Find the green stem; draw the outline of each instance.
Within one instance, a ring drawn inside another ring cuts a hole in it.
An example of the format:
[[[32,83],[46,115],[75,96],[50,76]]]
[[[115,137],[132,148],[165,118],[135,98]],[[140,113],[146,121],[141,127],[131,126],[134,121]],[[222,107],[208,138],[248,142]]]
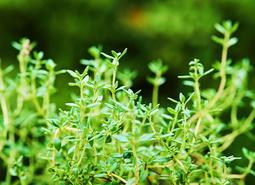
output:
[[[7,128],[9,125],[10,121],[8,108],[7,103],[7,101],[4,95],[1,95],[1,107],[3,115],[4,124]]]
[[[158,96],[159,86],[158,85],[154,85],[152,99],[153,107],[156,107],[158,103]]]
[[[28,94],[27,89],[28,91],[27,84],[26,75],[28,59],[28,55],[23,55],[22,52],[22,50],[18,56],[19,65],[20,75],[20,82],[18,87],[17,102],[17,106],[14,114],[17,115],[21,112],[24,102],[25,99]]]
[[[199,87],[200,85],[198,80],[196,80],[195,83],[195,90],[194,88],[195,91],[197,103],[197,108],[200,112],[201,108],[201,99],[200,88]]]
[[[9,111],[7,99],[4,93],[5,87],[4,81],[3,78],[2,71],[0,68],[0,96],[1,96],[0,100],[2,113],[3,117],[3,122],[5,127],[6,128],[1,131],[2,133],[3,138],[6,138],[8,133],[8,130],[10,126],[10,121],[11,123],[10,118],[11,120],[10,116],[10,112]],[[4,146],[6,142],[6,140],[2,140],[2,142],[0,144],[0,152]]]
[[[114,69],[112,79],[112,96],[113,100],[116,100],[115,91],[116,86],[115,88],[116,85],[116,80],[117,66],[115,66]]]
[[[224,42],[222,51],[221,62],[220,74],[221,80],[218,90],[216,94],[213,99],[209,102],[208,106],[209,108],[213,107],[220,97],[221,97],[225,87],[227,79],[226,76],[226,66],[227,62],[228,48],[228,42],[230,38],[230,34],[228,33],[227,32],[224,36]]]
[[[80,103],[79,101],[80,107],[80,122],[81,124],[84,118],[84,107],[83,103],[84,95],[84,87],[82,83],[82,82],[81,80],[80,89]]]
[[[135,162],[134,172],[135,176],[135,184],[133,185],[138,185],[139,181],[139,163],[137,154],[136,149],[136,144],[135,140],[132,144],[132,150]]]

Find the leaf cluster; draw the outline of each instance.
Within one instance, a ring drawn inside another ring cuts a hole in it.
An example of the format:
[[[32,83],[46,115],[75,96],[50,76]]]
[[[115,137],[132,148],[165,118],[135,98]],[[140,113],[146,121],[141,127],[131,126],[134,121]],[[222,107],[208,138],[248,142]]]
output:
[[[85,66],[83,72],[77,71],[65,70],[74,80],[68,85],[79,89],[79,93],[73,96],[73,100],[66,103],[66,108],[56,111],[50,97],[55,92],[54,83],[56,75],[65,71],[55,71],[55,63],[51,60],[44,60],[42,51],[31,54],[33,47],[29,40],[25,39],[13,46],[19,50],[18,58],[20,69],[14,81],[7,76],[12,67],[0,70],[1,135],[0,142],[0,147],[2,151],[0,156],[6,176],[2,181],[6,184],[31,184],[39,182],[50,184],[68,184],[111,185],[118,184],[137,185],[162,184],[166,185],[191,184],[244,184],[247,175],[254,175],[254,167],[255,157],[254,152],[244,148],[242,150],[243,156],[226,156],[224,152],[242,134],[253,135],[255,112],[254,99],[255,93],[248,89],[248,74],[251,69],[248,59],[244,59],[233,64],[227,55],[229,47],[236,43],[235,39],[230,36],[237,30],[237,25],[227,21],[222,24],[216,24],[216,30],[223,36],[212,38],[223,47],[221,58],[211,69],[206,70],[198,58],[191,61],[188,75],[180,76],[191,89],[188,94],[180,93],[177,100],[168,97],[169,102],[163,106],[158,103],[159,88],[166,81],[163,76],[168,69],[161,61],[157,60],[149,64],[149,68],[154,76],[147,79],[153,86],[151,103],[147,104],[143,101],[140,91],[136,92],[131,89],[136,72],[128,70],[118,73],[118,68],[127,51],[117,52],[113,51],[109,54],[102,53],[102,48],[93,47],[88,50],[93,58],[80,61]],[[208,77],[213,72],[215,80],[219,80],[219,87],[205,89],[201,87],[201,81]],[[232,167],[231,162],[246,158],[248,166]],[[249,110],[245,116],[240,113],[244,110]],[[247,101],[252,105],[247,107]]]

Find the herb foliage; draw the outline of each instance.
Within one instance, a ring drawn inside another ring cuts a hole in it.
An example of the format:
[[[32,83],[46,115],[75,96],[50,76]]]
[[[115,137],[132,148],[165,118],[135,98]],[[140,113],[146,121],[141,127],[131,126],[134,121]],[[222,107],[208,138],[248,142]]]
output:
[[[164,84],[166,80],[163,76],[168,68],[159,60],[150,63],[149,68],[153,75],[147,78],[153,87],[152,96],[152,102],[148,104],[144,103],[139,91],[135,93],[131,88],[136,73],[130,70],[118,71],[118,67],[127,51],[117,52],[113,51],[109,54],[103,53],[101,48],[92,47],[88,50],[94,59],[80,61],[85,65],[83,72],[66,70],[73,80],[69,85],[79,89],[79,93],[73,97],[73,102],[67,102],[65,110],[57,110],[50,97],[55,91],[54,81],[57,75],[65,71],[55,71],[55,63],[51,60],[44,60],[42,52],[31,52],[34,46],[28,39],[24,39],[12,45],[18,50],[19,72],[14,79],[7,76],[14,67],[1,68],[0,73],[1,130],[0,135],[0,160],[3,173],[2,184],[103,184],[107,185],[122,184],[132,185],[145,184],[225,184],[244,184],[248,174],[255,175],[253,168],[255,160],[255,152],[242,148],[243,156],[225,156],[224,152],[242,134],[252,134],[255,109],[254,92],[248,89],[248,74],[251,69],[248,59],[244,59],[239,62],[232,62],[228,57],[228,51],[230,47],[237,43],[237,38],[232,36],[239,25],[226,20],[223,24],[216,24],[215,28],[222,36],[213,36],[213,40],[222,47],[221,59],[217,61],[212,69],[205,70],[199,59],[195,59],[190,62],[188,75],[179,76],[185,85],[189,86],[191,92],[186,95],[180,93],[177,100],[168,97],[169,107],[159,106],[158,99],[160,86]],[[203,89],[200,81],[212,75],[219,81],[219,86],[215,88]],[[230,163],[244,158],[248,160],[247,166],[233,168]],[[240,112],[246,105],[250,101],[249,112],[244,117],[240,117]],[[230,119],[223,119],[223,114]]]

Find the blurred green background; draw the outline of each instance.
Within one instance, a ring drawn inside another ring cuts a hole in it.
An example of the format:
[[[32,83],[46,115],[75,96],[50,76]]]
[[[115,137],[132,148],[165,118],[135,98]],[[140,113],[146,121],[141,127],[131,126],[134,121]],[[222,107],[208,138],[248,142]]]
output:
[[[102,45],[106,53],[113,49],[119,51],[127,47],[128,51],[121,64],[122,69],[126,67],[139,71],[134,89],[143,89],[143,95],[148,99],[151,95],[151,86],[147,84],[145,76],[149,75],[147,65],[151,60],[160,58],[165,63],[169,65],[169,70],[167,74],[167,84],[161,87],[162,101],[167,97],[177,97],[179,92],[188,90],[181,85],[181,81],[177,79],[177,75],[184,74],[188,72],[188,62],[194,58],[199,58],[208,69],[220,55],[220,48],[211,41],[211,35],[215,33],[214,24],[229,19],[240,23],[240,27],[236,35],[239,39],[238,45],[231,48],[230,54],[235,62],[244,57],[250,58],[254,66],[255,56],[254,48],[255,38],[255,19],[254,15],[255,5],[255,0],[138,0],[17,0],[0,0],[0,57],[4,65],[17,64],[16,57],[17,52],[11,47],[11,42],[16,41],[23,37],[27,37],[37,42],[37,50],[43,50],[47,58],[52,58],[57,63],[59,68],[81,69],[80,59],[90,57],[86,50],[93,45]],[[67,75],[63,75],[57,84],[61,89],[55,98],[60,106],[70,97],[70,89],[65,83],[71,79]],[[244,143],[235,143],[233,149],[237,155],[240,154],[240,146]],[[251,88],[255,80],[251,73]],[[213,85],[213,81],[206,81],[206,85]],[[251,147],[254,143],[245,143]]]
[[[37,42],[37,49],[45,52],[46,57],[54,59],[60,68],[68,68],[75,69],[83,67],[79,64],[80,59],[90,57],[87,52],[88,48],[93,45],[103,45],[105,53],[113,49],[118,51],[128,47],[128,53],[120,67],[127,67],[140,71],[134,88],[141,89],[145,89],[144,93],[145,97],[150,95],[150,86],[146,85],[144,78],[148,73],[146,64],[152,60],[160,58],[165,63],[169,65],[168,82],[161,90],[167,96],[175,97],[182,88],[181,83],[176,76],[187,72],[188,68],[187,63],[195,57],[201,59],[208,69],[214,61],[220,57],[220,48],[211,41],[211,35],[215,33],[214,28],[214,23],[229,19],[240,22],[240,27],[236,35],[240,38],[239,45],[232,48],[230,53],[232,57],[237,60],[243,57],[248,57],[254,62],[255,54],[253,51],[255,39],[255,20],[254,16],[255,4],[254,0],[150,0],[49,0],[0,0],[0,55],[4,64],[16,63],[16,51],[11,47],[10,43],[23,37],[27,37]]]
[[[79,64],[80,59],[90,57],[87,52],[88,48],[93,45],[103,45],[105,53],[113,49],[118,51],[128,47],[128,53],[122,62],[121,67],[127,67],[140,71],[136,81],[135,88],[144,90],[145,97],[150,94],[150,86],[147,86],[144,79],[149,74],[146,65],[149,61],[159,58],[165,63],[169,65],[168,83],[161,88],[166,96],[176,96],[182,87],[176,76],[187,72],[188,68],[187,63],[195,57],[201,59],[208,69],[214,61],[220,57],[220,48],[212,42],[210,37],[214,32],[214,23],[229,19],[240,22],[240,28],[236,35],[240,38],[239,45],[232,48],[230,53],[232,57],[237,60],[243,57],[248,57],[254,62],[255,54],[253,51],[255,39],[254,35],[255,31],[255,21],[254,16],[255,4],[255,0],[150,0],[141,0],[137,1],[127,0],[0,0],[0,55],[4,64],[16,63],[16,56],[17,52],[11,47],[11,42],[19,40],[22,37],[27,37],[37,42],[37,49],[45,52],[46,57],[54,59],[60,68],[68,68],[75,69],[83,67]]]

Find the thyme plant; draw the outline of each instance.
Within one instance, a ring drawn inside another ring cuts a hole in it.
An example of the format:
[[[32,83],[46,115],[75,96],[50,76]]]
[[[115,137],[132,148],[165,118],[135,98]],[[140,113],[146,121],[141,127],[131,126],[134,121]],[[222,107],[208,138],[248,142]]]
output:
[[[28,39],[23,39],[18,43],[16,42],[12,44],[19,52],[17,57],[19,64],[19,72],[14,75],[11,71],[15,68],[12,66],[5,68],[0,67],[0,101],[1,105],[0,126],[0,159],[1,181],[2,183],[7,185],[12,184],[32,184],[30,183],[42,184],[49,183],[48,178],[45,178],[45,174],[47,162],[41,158],[38,154],[41,151],[45,150],[47,139],[44,134],[42,128],[46,126],[46,121],[55,114],[55,106],[51,102],[51,96],[55,91],[54,83],[57,74],[61,73],[61,71],[55,71],[56,64],[50,59],[48,60],[43,59],[43,52],[32,52],[35,44],[30,42]]]
[[[1,177],[2,184],[65,184],[112,185],[117,184],[136,185],[163,184],[161,185],[198,184],[245,184],[247,175],[254,175],[255,152],[242,147],[242,156],[225,155],[225,152],[238,137],[243,134],[255,135],[252,132],[255,115],[255,93],[248,89],[248,74],[251,69],[248,58],[232,63],[228,56],[228,51],[230,47],[237,43],[237,38],[232,36],[239,25],[226,20],[223,24],[216,24],[215,28],[222,36],[213,36],[213,40],[223,48],[220,60],[216,62],[212,69],[206,70],[198,58],[189,62],[189,74],[178,77],[183,79],[184,85],[190,86],[190,92],[186,94],[180,93],[178,99],[168,98],[168,102],[160,106],[158,99],[160,86],[165,83],[164,75],[167,71],[167,67],[161,61],[157,60],[149,64],[149,68],[153,75],[147,79],[153,86],[151,103],[145,104],[139,92],[135,92],[131,89],[136,72],[126,70],[119,72],[118,68],[127,50],[120,52],[113,51],[109,54],[103,53],[101,48],[91,47],[89,52],[93,58],[80,61],[85,66],[83,71],[65,70],[74,80],[68,84],[80,92],[74,95],[72,102],[66,102],[66,108],[56,111],[55,107],[50,98],[55,91],[54,84],[55,76],[65,71],[55,71],[55,63],[51,60],[44,60],[42,51],[31,54],[34,45],[25,39],[13,46],[19,50],[18,60],[20,67],[20,71],[14,80],[7,75],[14,67],[1,68],[0,73],[1,117],[0,154],[1,169],[4,173]],[[201,81],[212,75],[219,84],[217,88],[202,88]],[[248,160],[247,166],[233,167],[232,160]],[[246,115],[241,114],[243,109],[250,110]]]
[[[223,37],[216,36],[212,39],[222,46],[222,57],[215,65],[214,69],[205,70],[203,65],[197,58],[189,63],[190,69],[188,75],[180,76],[184,80],[184,84],[191,87],[191,92],[186,95],[180,94],[178,100],[168,99],[176,105],[172,107],[163,107],[158,104],[158,95],[159,87],[166,81],[162,76],[168,69],[159,61],[155,61],[149,64],[149,68],[155,76],[147,79],[153,86],[152,103],[148,104],[143,103],[141,95],[130,88],[133,76],[131,72],[126,72],[125,76],[116,77],[119,63],[126,51],[120,52],[112,51],[111,55],[102,53],[100,48],[93,48],[89,50],[94,59],[81,61],[87,66],[83,72],[73,71],[67,71],[75,79],[70,85],[78,88],[80,92],[71,103],[65,104],[70,107],[61,111],[48,124],[48,132],[51,142],[48,146],[48,156],[53,179],[64,184],[125,184],[129,185],[150,184],[244,184],[246,175],[251,174],[255,175],[252,169],[255,158],[255,153],[243,147],[242,152],[249,162],[246,167],[238,168],[239,173],[230,167],[229,163],[242,157],[225,156],[224,152],[238,136],[251,131],[253,127],[253,122],[255,115],[254,93],[247,89],[247,81],[248,73],[251,67],[248,60],[244,59],[232,65],[231,60],[227,57],[228,49],[237,42],[237,38],[231,36],[239,26],[228,21],[215,25],[217,30]],[[214,71],[215,78],[220,80],[218,88],[202,89],[200,83],[203,78]],[[242,118],[239,115],[239,111],[242,107],[244,99],[251,99],[250,113]],[[230,119],[226,123],[222,119],[222,114],[230,111]]]

